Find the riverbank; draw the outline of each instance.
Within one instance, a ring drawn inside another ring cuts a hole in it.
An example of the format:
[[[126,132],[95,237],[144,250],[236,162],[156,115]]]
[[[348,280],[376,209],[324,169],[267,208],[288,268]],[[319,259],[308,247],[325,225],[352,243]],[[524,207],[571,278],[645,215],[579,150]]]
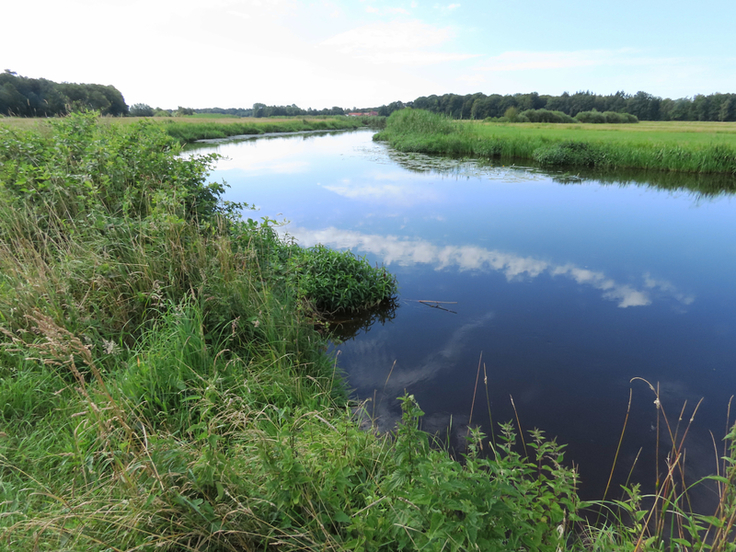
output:
[[[386,128],[375,136],[376,140],[386,141],[399,151],[493,159],[531,159],[543,166],[565,168],[592,168],[601,170],[638,169],[653,171],[669,171],[736,176],[736,123],[675,123],[665,122],[624,125],[504,123],[487,123],[471,121],[452,121],[426,111],[405,109],[394,113],[388,118]]]
[[[220,139],[243,135],[258,135],[272,133],[287,133],[313,131],[348,130],[367,127],[377,123],[366,117],[303,118],[243,119],[215,119],[209,120],[201,118],[181,118],[161,119],[160,122],[168,134],[182,143],[189,143],[205,139]]]
[[[170,136],[182,144],[190,143],[206,139],[223,139],[235,136],[246,135],[255,136],[271,133],[287,133],[313,131],[348,130],[362,128],[382,128],[385,123],[386,117],[310,117],[254,118],[218,117],[187,116],[183,117],[101,117],[100,122],[126,125],[139,123],[143,120],[147,123],[161,125]],[[37,118],[7,118],[0,118],[0,125],[12,128],[32,129],[40,126],[42,128],[49,119]]]
[[[537,468],[516,451],[514,431],[507,425],[491,456],[480,455],[491,444],[471,429],[468,453],[461,465],[420,430],[421,411],[411,395],[403,398],[404,420],[392,435],[379,435],[364,425],[362,411],[349,402],[334,358],[326,353],[326,340],[314,329],[315,306],[351,311],[342,301],[353,296],[361,307],[396,293],[391,276],[348,254],[318,248],[306,251],[280,240],[270,220],[240,219],[241,205],[221,203],[222,185],[206,182],[214,156],[182,157],[179,145],[157,124],[110,125],[91,115],[73,115],[36,131],[0,129],[0,505],[0,543],[9,550],[161,550],[236,551],[255,549],[304,550],[527,549],[556,550],[572,538],[578,505],[575,471],[563,465],[560,447],[535,436]]]

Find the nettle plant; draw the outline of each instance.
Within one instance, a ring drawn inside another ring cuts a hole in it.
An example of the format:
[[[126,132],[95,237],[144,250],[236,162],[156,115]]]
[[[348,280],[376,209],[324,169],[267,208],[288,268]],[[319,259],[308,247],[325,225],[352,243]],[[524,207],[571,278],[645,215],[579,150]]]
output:
[[[376,480],[375,495],[366,497],[369,506],[352,515],[346,538],[346,548],[357,551],[382,550],[430,550],[434,551],[499,550],[557,551],[565,547],[573,522],[578,520],[577,472],[563,465],[563,447],[544,438],[541,431],[534,430],[526,446],[534,450],[529,457],[516,452],[517,434],[509,423],[502,425],[502,436],[495,446],[477,429],[469,430],[468,450],[462,463],[455,461],[443,450],[430,446],[430,436],[419,428],[422,411],[411,394],[401,398],[403,415],[388,458],[383,465],[384,477]],[[483,454],[484,442],[491,448],[491,454]]]

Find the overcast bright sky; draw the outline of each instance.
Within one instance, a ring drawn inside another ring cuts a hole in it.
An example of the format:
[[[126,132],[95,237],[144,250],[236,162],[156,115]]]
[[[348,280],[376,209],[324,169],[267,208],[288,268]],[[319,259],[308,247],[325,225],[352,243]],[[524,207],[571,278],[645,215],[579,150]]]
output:
[[[70,82],[112,84],[122,92],[128,105],[146,103],[154,107],[249,107],[256,102],[281,105],[294,103],[303,108],[379,106],[397,100],[408,101],[423,95],[451,93],[524,93],[557,94],[587,90],[600,94],[645,91],[658,96],[674,98],[719,92],[736,92],[736,0],[564,0],[453,0],[449,2],[361,0],[339,1],[259,0],[37,0],[31,3],[14,2],[3,5],[0,35],[0,71],[7,68],[23,76]]]

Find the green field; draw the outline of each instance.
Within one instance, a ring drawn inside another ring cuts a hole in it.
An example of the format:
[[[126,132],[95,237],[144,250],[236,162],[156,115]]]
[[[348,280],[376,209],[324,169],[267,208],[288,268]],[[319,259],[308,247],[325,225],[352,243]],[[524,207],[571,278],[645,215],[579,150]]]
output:
[[[643,121],[636,124],[582,124],[506,123],[485,123],[465,120],[464,124],[470,125],[478,136],[492,138],[518,135],[538,137],[550,140],[573,140],[644,145],[648,144],[692,146],[708,146],[714,144],[720,144],[736,148],[736,122],[677,122],[673,121],[661,122]]]

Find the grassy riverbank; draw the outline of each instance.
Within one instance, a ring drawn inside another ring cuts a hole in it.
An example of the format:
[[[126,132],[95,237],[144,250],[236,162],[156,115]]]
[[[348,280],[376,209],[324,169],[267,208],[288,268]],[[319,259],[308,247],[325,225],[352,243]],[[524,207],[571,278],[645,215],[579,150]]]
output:
[[[651,509],[643,507],[635,488],[621,505],[635,522],[627,527],[593,529],[578,520],[577,477],[558,447],[533,430],[522,445],[508,424],[493,441],[470,429],[468,450],[463,463],[456,462],[419,429],[421,411],[412,397],[403,397],[404,418],[392,435],[378,435],[348,400],[335,359],[326,354],[326,340],[313,328],[318,309],[349,312],[390,298],[396,290],[392,276],[345,253],[303,249],[279,239],[269,220],[239,219],[240,206],[222,203],[222,185],[206,183],[213,156],[181,158],[179,145],[158,124],[109,125],[90,115],[55,120],[39,132],[0,128],[0,550],[101,551],[386,550],[660,550],[666,518],[697,524],[693,535],[677,532],[696,544],[706,529],[724,551],[736,516],[736,448],[718,480],[723,502],[711,520],[680,512],[668,518],[657,513],[684,504],[667,490],[675,472],[663,477],[662,495]]]
[[[269,133],[279,133],[313,131],[348,130],[367,127],[380,128],[385,121],[385,117],[318,117],[264,118],[242,118],[217,116],[207,117],[196,115],[184,117],[164,117],[148,118],[132,117],[102,118],[101,122],[126,125],[146,121],[162,125],[168,134],[183,144],[203,139],[221,139],[242,135],[259,135]],[[49,119],[16,118],[0,118],[0,124],[13,128],[31,129],[39,126],[43,127]]]
[[[392,437],[361,429],[360,416],[349,407],[335,359],[326,354],[326,340],[314,330],[315,306],[346,311],[386,299],[396,291],[391,276],[347,254],[322,249],[304,250],[279,240],[269,221],[238,220],[238,206],[220,203],[221,185],[205,183],[213,157],[180,158],[178,145],[158,124],[109,125],[90,115],[52,121],[42,132],[0,129],[0,515],[0,550],[115,550],[376,550],[532,548],[553,550],[568,538],[577,507],[574,472],[560,465],[559,447],[540,441],[539,460],[550,464],[540,471],[501,443],[494,461],[477,456],[483,438],[478,434],[464,466],[429,445],[429,437],[417,428],[421,412],[411,397],[404,398],[404,422]]]
[[[376,140],[386,140],[397,150],[435,154],[485,158],[532,159],[544,166],[557,167],[583,167],[607,170],[620,169],[637,169],[699,173],[721,173],[736,176],[736,123],[686,123],[652,122],[633,125],[543,124],[527,123],[511,124],[453,121],[425,111],[407,109],[395,112],[388,118],[386,128],[376,136]]]

